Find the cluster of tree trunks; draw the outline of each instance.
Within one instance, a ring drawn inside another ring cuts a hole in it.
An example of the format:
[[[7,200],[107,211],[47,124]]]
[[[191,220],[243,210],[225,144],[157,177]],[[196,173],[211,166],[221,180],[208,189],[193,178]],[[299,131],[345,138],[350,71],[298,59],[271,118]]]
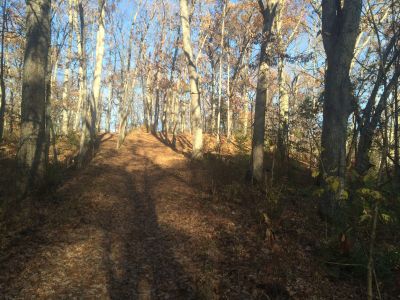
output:
[[[160,38],[147,58],[146,35],[150,25],[142,29],[137,48],[134,47],[136,35],[136,21],[144,2],[139,1],[137,10],[133,16],[126,55],[121,57],[122,92],[117,92],[110,79],[107,103],[103,103],[101,92],[106,29],[105,25],[107,0],[98,0],[98,16],[96,20],[96,54],[94,59],[92,88],[88,93],[88,63],[86,39],[85,8],[81,0],[68,0],[68,24],[65,69],[62,80],[60,133],[66,135],[72,130],[81,132],[79,163],[83,162],[100,129],[102,112],[105,105],[105,130],[110,132],[113,98],[119,98],[118,130],[119,134],[117,149],[121,146],[127,134],[129,119],[133,125],[139,118],[135,114],[133,98],[137,84],[142,88],[143,122],[149,132],[157,133],[161,129],[165,135],[172,133],[174,143],[176,132],[185,130],[187,123],[193,136],[193,158],[202,158],[203,131],[215,133],[219,142],[223,127],[228,139],[241,128],[243,134],[247,136],[249,123],[248,76],[251,45],[256,40],[248,27],[239,47],[239,58],[231,65],[231,55],[235,55],[226,30],[230,4],[228,0],[221,1],[220,22],[216,28],[220,34],[216,43],[212,43],[213,37],[206,34],[198,41],[198,55],[194,56],[191,35],[191,10],[187,0],[180,0],[180,24],[175,42],[170,75],[168,79],[163,74],[163,51],[167,34],[166,7],[163,3]],[[379,61],[371,92],[363,109],[359,108],[359,101],[354,94],[354,87],[350,75],[360,38],[361,0],[322,0],[322,28],[321,33],[326,54],[325,90],[323,96],[323,122],[321,142],[320,173],[327,191],[321,201],[321,210],[325,216],[333,217],[345,190],[346,169],[351,159],[351,151],[355,152],[355,168],[362,176],[371,166],[369,155],[379,126],[383,124],[382,114],[388,115],[388,101],[391,94],[397,99],[397,87],[400,74],[398,41],[400,33],[395,28],[384,49],[379,48]],[[51,22],[50,18],[51,2],[42,0],[26,1],[26,46],[22,78],[21,127],[21,139],[18,160],[23,170],[30,170],[27,182],[40,181],[45,172],[51,135],[53,129],[50,108],[52,86],[56,85],[60,51],[59,47],[50,48]],[[257,4],[262,16],[262,30],[254,111],[250,170],[252,181],[263,185],[265,172],[264,165],[265,135],[267,99],[271,80],[270,64],[277,58],[277,84],[279,107],[277,133],[277,151],[284,163],[289,157],[289,104],[290,83],[285,71],[286,49],[298,28],[300,21],[292,29],[292,33],[283,42],[282,15],[287,2],[279,0],[258,0]],[[3,1],[0,64],[1,105],[0,110],[0,142],[3,137],[6,106],[4,28],[7,21],[6,9],[7,1]],[[197,65],[206,41],[210,41],[206,50],[211,66],[211,86],[209,99],[201,96],[201,80]],[[75,116],[68,108],[71,91],[74,33],[77,41],[79,94]],[[180,73],[189,80],[190,98],[190,109],[177,93],[186,90],[179,80],[174,83],[180,40],[187,68]],[[393,160],[397,175],[399,171],[398,126],[398,99],[394,100],[392,111],[396,114],[394,127],[395,147]],[[243,112],[233,121],[233,90],[241,82],[241,103]],[[354,114],[353,138],[350,151],[346,151],[348,125],[350,114]],[[329,186],[333,179],[339,182],[339,188],[333,191]],[[117,54],[114,54],[114,74],[117,67]],[[208,116],[205,107],[207,100],[211,106]],[[225,64],[226,89],[223,82]],[[133,57],[138,62],[132,67]],[[222,101],[224,89],[226,102]],[[253,19],[250,13],[248,23]]]

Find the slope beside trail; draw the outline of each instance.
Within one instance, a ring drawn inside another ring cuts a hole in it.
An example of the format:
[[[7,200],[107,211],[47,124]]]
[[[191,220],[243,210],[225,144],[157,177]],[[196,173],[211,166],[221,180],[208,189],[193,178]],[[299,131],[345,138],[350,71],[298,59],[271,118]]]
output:
[[[11,299],[292,299],[304,299],[312,294],[322,300],[334,290],[320,274],[308,269],[312,256],[306,253],[301,255],[292,262],[286,260],[284,251],[295,251],[282,245],[280,255],[275,255],[264,248],[262,239],[256,236],[260,233],[245,222],[250,218],[233,205],[224,205],[211,201],[199,181],[211,180],[206,172],[183,155],[174,151],[152,135],[141,132],[136,132],[128,136],[121,150],[115,150],[116,137],[112,135],[103,136],[99,150],[89,165],[75,174],[49,196],[52,204],[42,210],[42,222],[20,233],[3,251],[0,258],[0,298]],[[316,281],[325,286],[322,290],[315,285]],[[281,244],[288,242],[281,238]]]

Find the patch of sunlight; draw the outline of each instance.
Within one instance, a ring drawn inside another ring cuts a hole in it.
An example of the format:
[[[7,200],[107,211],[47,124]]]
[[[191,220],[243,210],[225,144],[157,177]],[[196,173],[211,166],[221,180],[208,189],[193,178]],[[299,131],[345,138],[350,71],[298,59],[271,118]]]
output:
[[[153,272],[151,267],[147,265],[145,266],[144,266],[142,270],[143,272],[140,277],[138,281],[138,287],[137,285],[138,291],[138,299],[141,300],[148,300],[152,299],[152,286],[151,282],[153,282]]]

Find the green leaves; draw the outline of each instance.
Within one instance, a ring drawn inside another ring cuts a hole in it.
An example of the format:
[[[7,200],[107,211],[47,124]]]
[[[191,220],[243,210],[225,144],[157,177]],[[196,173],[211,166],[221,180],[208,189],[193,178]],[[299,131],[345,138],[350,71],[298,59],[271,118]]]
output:
[[[339,191],[340,185],[340,181],[339,177],[335,176],[328,176],[325,180],[327,184],[329,190],[330,190],[335,193],[337,193]]]
[[[314,169],[316,170],[313,170],[311,175],[312,175],[313,178],[317,178],[318,177],[320,173],[318,169]]]
[[[367,200],[371,200],[380,201],[384,200],[384,199],[383,195],[379,191],[369,188],[361,188],[357,190],[357,194],[362,198],[363,198]]]
[[[364,208],[364,209],[359,219],[359,222],[362,223],[370,222],[372,219],[372,213],[370,208]],[[387,224],[392,223],[396,221],[396,218],[388,213],[389,212],[383,212],[379,214],[379,217],[382,222],[382,223]]]
[[[372,219],[372,217],[369,210],[365,209],[364,209],[361,216],[360,217],[360,223],[365,223],[363,222],[368,221]]]
[[[372,170],[370,170],[362,179],[363,182],[366,187],[370,188],[374,188],[376,185],[378,179],[377,178],[377,174]]]
[[[348,191],[344,190],[342,190],[340,195],[340,199],[343,200],[348,200],[349,196],[349,195]]]
[[[390,223],[394,221],[393,217],[390,215],[385,213],[381,213],[380,216],[380,217],[385,224],[386,224]]]

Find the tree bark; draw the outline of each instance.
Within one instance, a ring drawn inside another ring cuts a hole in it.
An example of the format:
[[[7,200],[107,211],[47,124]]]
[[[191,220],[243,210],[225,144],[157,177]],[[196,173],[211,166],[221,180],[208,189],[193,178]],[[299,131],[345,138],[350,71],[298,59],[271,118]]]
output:
[[[227,139],[230,140],[232,131],[232,117],[231,100],[231,96],[230,75],[230,59],[229,40],[228,42],[227,61],[227,135]]]
[[[23,191],[35,184],[39,184],[44,178],[45,174],[47,157],[46,148],[46,106],[48,66],[50,44],[51,8],[51,0],[27,0],[26,13],[26,41],[24,61],[22,89],[21,118],[21,130],[20,143],[17,158],[22,173],[21,182],[21,187]]]
[[[5,64],[4,54],[5,50],[5,42],[4,44],[5,36],[5,28],[7,20],[7,15],[6,11],[7,5],[7,0],[3,0],[2,11],[2,22],[1,43],[0,66],[0,86],[1,92],[0,115],[0,142],[2,142],[4,135],[5,116],[6,106],[6,94],[4,74]]]
[[[187,62],[190,81],[191,103],[191,120],[193,137],[192,156],[194,159],[198,159],[202,157],[202,150],[203,146],[201,108],[200,100],[199,79],[196,67],[193,58],[193,54],[191,42],[190,25],[189,21],[188,0],[180,0],[180,8],[182,28],[183,40],[183,49]]]
[[[78,53],[80,62],[79,69],[80,82],[79,87],[79,102],[83,106],[80,108],[81,116],[82,131],[81,136],[79,154],[79,159],[78,163],[81,167],[88,152],[91,133],[91,121],[89,113],[93,111],[91,100],[87,96],[87,62],[85,40],[86,42],[86,27],[84,17],[84,11],[83,7],[82,2],[79,1],[77,9],[79,13],[80,28],[77,32],[78,40]]]
[[[67,59],[65,66],[63,85],[62,102],[63,105],[62,110],[62,119],[61,130],[64,135],[68,134],[69,128],[68,103],[68,99],[70,95],[71,81],[71,75],[72,67],[71,69],[72,57],[72,44],[73,40],[74,22],[73,12],[74,6],[73,1],[69,0],[68,8],[69,28],[70,31],[68,40]]]
[[[371,166],[369,156],[369,152],[371,148],[375,132],[381,118],[381,114],[385,108],[385,104],[393,88],[396,88],[396,84],[398,79],[400,75],[400,68],[396,70],[388,84],[385,86],[383,92],[371,118],[364,120],[364,124],[361,125],[360,134],[358,145],[358,150],[356,158],[356,171],[362,175],[366,173]]]
[[[324,215],[332,218],[337,210],[340,198],[344,189],[346,169],[346,141],[347,125],[349,116],[352,111],[353,102],[352,87],[349,74],[351,62],[353,58],[355,45],[358,34],[361,14],[362,0],[346,0],[342,6],[341,1],[329,0],[322,0],[322,30],[323,42],[327,58],[327,67],[325,81],[324,103],[323,108],[323,124],[321,142],[321,173],[325,182],[326,192],[321,199],[320,211]],[[330,183],[333,179],[338,182],[338,188],[332,188]]]
[[[286,84],[286,78],[284,72],[284,59],[282,55],[280,55],[278,63],[278,77],[279,99],[279,118],[278,147],[278,151],[281,162],[286,162],[288,159],[288,151],[289,119],[289,97],[285,86]]]
[[[395,172],[396,180],[399,181],[400,177],[400,168],[399,141],[399,95],[398,91],[399,87],[399,80],[397,77],[397,82],[395,86],[394,93],[394,148],[395,146],[394,153],[394,158]],[[398,62],[397,65],[400,66],[400,61],[398,58]]]
[[[269,43],[273,21],[275,17],[279,1],[280,0],[268,0],[265,6],[262,0],[258,1],[263,18],[263,37],[261,45],[256,96],[253,136],[252,140],[251,171],[253,183],[262,184],[264,177],[264,146],[265,124],[265,117],[266,103],[268,84],[268,62],[267,47]]]
[[[93,132],[95,136],[99,129],[99,123],[101,111],[100,109],[101,95],[101,89],[102,69],[104,53],[105,24],[106,0],[98,0],[99,7],[99,11],[98,28],[96,40],[96,54],[94,75],[93,82],[93,96],[94,102],[93,113],[91,123],[92,121]]]
[[[112,82],[112,80],[111,79],[109,85],[108,90],[109,93],[108,97],[108,101],[106,117],[106,121],[105,128],[107,133],[110,133],[111,129],[111,120],[112,106],[112,102],[114,95],[114,90]]]
[[[224,45],[225,23],[227,1],[224,1],[223,8],[222,16],[221,37],[220,45],[221,51],[219,61],[219,76],[218,97],[217,118],[217,141],[219,144],[220,140],[221,114],[222,92],[222,77],[223,67]]]

